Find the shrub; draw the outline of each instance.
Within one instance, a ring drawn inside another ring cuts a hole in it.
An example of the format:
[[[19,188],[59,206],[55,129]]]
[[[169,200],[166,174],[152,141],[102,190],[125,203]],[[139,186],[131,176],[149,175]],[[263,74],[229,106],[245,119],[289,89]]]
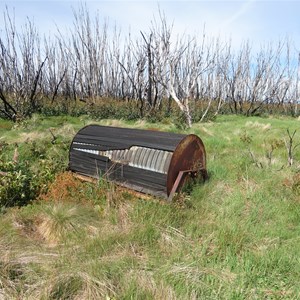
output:
[[[37,193],[37,186],[34,184],[35,178],[34,174],[30,170],[27,163],[17,164],[13,162],[6,162],[0,158],[0,168],[1,172],[0,179],[0,207],[19,206],[27,204],[30,200],[34,199]]]
[[[25,205],[37,197],[39,193],[47,191],[49,183],[53,181],[56,174],[66,168],[66,153],[68,145],[62,142],[58,145],[53,145],[49,142],[44,140],[37,142],[38,141],[27,142],[20,146],[18,152],[18,158],[16,161],[12,160],[12,145],[4,144],[0,145],[0,208]]]
[[[123,101],[109,100],[106,101],[102,100],[102,101],[88,108],[88,115],[94,119],[106,119],[110,118],[115,119],[136,120],[140,118],[140,112],[136,102],[132,101],[128,102]]]

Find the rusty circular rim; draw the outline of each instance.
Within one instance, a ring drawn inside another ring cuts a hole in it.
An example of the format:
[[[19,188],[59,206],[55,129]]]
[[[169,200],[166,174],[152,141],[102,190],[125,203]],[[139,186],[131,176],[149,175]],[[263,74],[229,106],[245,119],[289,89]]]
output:
[[[175,150],[172,156],[169,167],[167,175],[167,195],[169,196],[173,186],[180,171],[188,171],[199,172],[206,175],[206,153],[204,145],[201,139],[197,135],[191,134],[185,137],[180,141]],[[184,181],[183,179],[178,187],[178,191],[184,185]]]

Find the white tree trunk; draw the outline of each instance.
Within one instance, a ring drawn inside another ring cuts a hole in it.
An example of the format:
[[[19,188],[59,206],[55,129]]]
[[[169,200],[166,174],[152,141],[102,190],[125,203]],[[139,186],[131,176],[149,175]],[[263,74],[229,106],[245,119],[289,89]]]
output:
[[[186,118],[187,124],[190,128],[192,125],[192,119],[190,113],[188,100],[184,101],[184,103],[181,101],[180,101],[175,92],[173,85],[170,84],[170,86],[169,91],[171,96],[177,104],[180,109],[184,114]]]

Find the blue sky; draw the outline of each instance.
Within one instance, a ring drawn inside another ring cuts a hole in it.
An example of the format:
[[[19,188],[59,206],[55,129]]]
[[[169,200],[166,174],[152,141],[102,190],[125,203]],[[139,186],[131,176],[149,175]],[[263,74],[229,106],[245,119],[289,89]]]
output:
[[[92,14],[98,11],[100,16],[104,19],[108,19],[110,24],[116,23],[125,35],[130,27],[133,34],[139,34],[140,30],[147,31],[154,17],[158,15],[158,6],[164,12],[169,23],[174,22],[174,33],[197,34],[202,33],[204,24],[207,36],[220,36],[222,40],[231,38],[234,47],[238,47],[241,42],[249,39],[255,47],[267,42],[277,41],[288,36],[293,42],[295,49],[300,50],[300,23],[299,19],[300,7],[300,1],[269,1],[253,0],[243,1],[239,0],[231,1],[220,0],[216,1],[207,1],[203,0],[193,1],[178,0],[174,1],[128,1],[124,0],[114,1],[88,1],[84,1]],[[26,17],[34,20],[41,33],[55,33],[57,25],[63,31],[72,26],[73,18],[72,7],[76,9],[80,5],[78,1],[37,0],[33,1],[22,0],[16,1],[0,0],[0,9],[3,14],[6,4],[10,11],[15,10],[16,25],[20,26],[25,23]],[[1,15],[0,22],[0,31],[3,27],[3,19]]]

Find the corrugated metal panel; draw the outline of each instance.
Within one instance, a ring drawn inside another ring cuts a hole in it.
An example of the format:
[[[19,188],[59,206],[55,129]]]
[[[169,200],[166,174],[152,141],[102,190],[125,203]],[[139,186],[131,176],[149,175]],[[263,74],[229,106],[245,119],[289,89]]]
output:
[[[116,163],[126,164],[127,165],[142,169],[153,171],[160,173],[167,174],[172,155],[172,152],[159,150],[136,146],[133,146],[129,149],[101,151],[92,149],[87,149],[80,147],[83,145],[87,145],[91,146],[93,144],[78,143],[78,141],[75,145],[77,146],[72,149],[75,150],[90,153],[107,157],[112,161]]]
[[[80,130],[75,136],[73,141],[76,142],[89,143],[95,145],[102,145],[102,150],[119,149],[128,149],[133,146],[138,146],[147,148],[163,150],[168,151],[174,151],[179,142],[187,135],[166,132],[146,130],[137,129],[121,128],[107,126],[93,125],[88,125]]]
[[[161,197],[166,197],[166,185],[167,175],[148,170],[142,170],[131,166],[114,163],[106,157],[85,152],[79,151],[73,151],[70,155],[70,161],[69,168],[73,171],[83,175],[93,177],[99,179],[102,175],[113,181],[115,181],[122,185],[144,193],[149,193]]]

